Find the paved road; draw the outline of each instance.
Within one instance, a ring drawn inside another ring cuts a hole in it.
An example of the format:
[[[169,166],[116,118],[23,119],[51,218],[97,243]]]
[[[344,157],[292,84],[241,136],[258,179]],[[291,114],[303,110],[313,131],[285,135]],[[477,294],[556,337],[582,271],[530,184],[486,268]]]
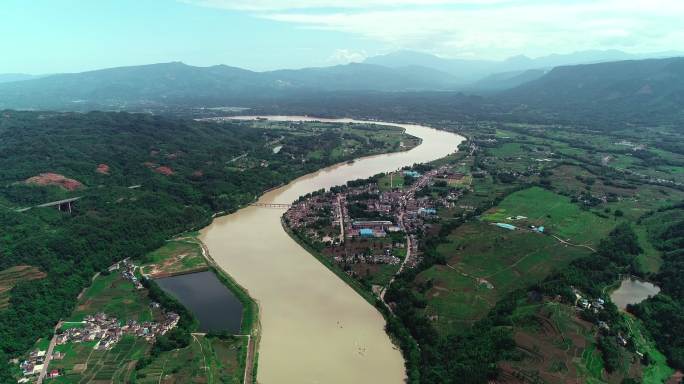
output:
[[[385,294],[398,275],[404,270],[405,266],[409,260],[411,256],[412,241],[410,235],[406,234],[406,254],[404,259],[396,273],[392,277],[385,288],[381,291],[380,296],[381,299],[386,306],[391,309],[384,300]],[[403,219],[403,213],[398,216],[398,223],[400,227],[404,228]]]
[[[54,334],[51,340],[47,351],[45,357],[43,368],[40,373],[37,380],[37,384],[42,384],[43,381],[47,373],[50,361],[51,361],[54,348],[56,344],[56,334]],[[55,326],[54,331],[56,332],[62,325],[61,321]]]

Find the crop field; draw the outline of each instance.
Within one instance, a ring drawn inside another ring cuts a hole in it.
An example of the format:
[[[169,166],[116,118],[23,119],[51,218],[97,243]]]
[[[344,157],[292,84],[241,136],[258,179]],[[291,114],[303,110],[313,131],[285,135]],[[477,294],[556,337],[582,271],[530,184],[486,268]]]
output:
[[[647,338],[641,322],[628,314],[622,314],[629,328],[629,333],[634,341],[636,350],[649,355],[651,363],[644,366],[633,352],[623,350],[623,360],[621,368],[609,375],[605,372],[603,357],[597,346],[595,338],[596,327],[590,323],[580,319],[574,309],[568,305],[549,301],[540,303],[521,303],[511,316],[515,342],[523,358],[519,360],[502,362],[503,377],[511,376],[516,377],[537,378],[548,383],[565,383],[568,378],[585,383],[620,383],[625,376],[640,377],[643,383],[663,383],[675,372],[667,364],[665,357],[655,347],[653,341]]]
[[[569,378],[582,382],[592,382],[593,378],[601,378],[603,367],[601,358],[593,343],[592,325],[577,318],[571,307],[553,302],[534,304],[525,304],[517,308],[513,316],[514,322],[514,338],[519,352],[523,358],[516,361],[508,361],[500,364],[506,374],[525,377],[529,380],[537,379],[542,382],[553,383],[560,383]]]
[[[192,344],[184,349],[164,352],[138,373],[137,383],[165,383],[169,384],[198,383],[227,383],[242,383],[244,368],[244,362],[240,360],[243,355],[242,349],[246,348],[246,339],[224,339],[194,335]]]
[[[202,254],[202,250],[199,244],[191,240],[175,240],[167,242],[164,246],[146,255],[143,259],[142,272],[156,278],[168,276],[186,272],[203,270],[208,267]]]
[[[9,305],[10,295],[11,289],[19,282],[45,278],[46,274],[35,267],[31,266],[22,265],[13,267],[0,271],[0,310],[1,310]]]
[[[399,265],[381,264],[364,264],[358,263],[351,266],[352,270],[358,274],[362,278],[367,278],[372,285],[376,285],[385,286],[396,272],[399,268]]]
[[[56,347],[58,351],[65,352],[65,358],[50,364],[50,369],[64,369],[65,375],[50,382],[56,383],[97,383],[101,382],[116,383],[129,383],[133,374],[136,361],[144,356],[152,345],[143,339],[130,336],[125,336],[110,350],[105,351],[92,349],[95,342],[89,343],[70,343]]]
[[[482,219],[489,222],[498,222],[509,223],[517,226],[524,225],[544,226],[546,230],[572,243],[594,246],[614,227],[615,223],[581,209],[568,198],[539,187],[532,187],[509,195],[496,207],[486,212]],[[522,216],[526,218],[519,220],[511,220],[517,216]]]
[[[404,150],[409,149],[419,144],[419,139],[405,134],[401,128],[370,124],[354,124],[311,122],[304,122],[251,121],[242,123],[259,129],[280,130],[290,135],[304,137],[330,132],[338,133],[344,140],[341,145],[330,151],[333,159],[342,159],[354,153],[365,145],[375,143],[373,153]],[[307,154],[309,159],[319,159],[325,154],[321,151],[312,151]]]
[[[514,142],[510,143],[505,143],[498,147],[491,149],[491,153],[495,156],[501,158],[520,155],[522,151],[521,144]]]
[[[150,301],[145,290],[137,290],[132,283],[124,279],[117,273],[112,273],[105,276],[100,275],[86,291],[83,296],[79,301],[75,310],[67,321],[82,321],[85,316],[103,312],[110,316],[114,316],[123,321],[128,320],[148,321],[153,319],[156,315],[150,307]]]
[[[641,321],[628,314],[623,314],[635,343],[636,349],[643,353],[648,354],[652,363],[644,368],[642,378],[644,383],[658,383],[665,382],[675,371],[668,366],[666,357],[657,349],[655,343],[646,336],[647,334]]]
[[[401,189],[404,187],[404,178],[403,174],[399,172],[394,172],[396,173],[388,174],[384,175],[378,182],[378,187],[380,191],[387,191],[398,188]]]
[[[446,257],[448,264],[444,266],[436,265],[418,275],[420,281],[432,280],[433,286],[426,294],[428,305],[426,310],[441,331],[457,331],[460,326],[471,323],[483,317],[494,304],[507,293],[544,278],[556,268],[560,268],[576,258],[586,255],[591,251],[585,248],[566,246],[549,236],[527,231],[514,231],[502,229],[485,222],[473,222],[458,227],[448,238],[448,242],[438,246],[438,252]]]

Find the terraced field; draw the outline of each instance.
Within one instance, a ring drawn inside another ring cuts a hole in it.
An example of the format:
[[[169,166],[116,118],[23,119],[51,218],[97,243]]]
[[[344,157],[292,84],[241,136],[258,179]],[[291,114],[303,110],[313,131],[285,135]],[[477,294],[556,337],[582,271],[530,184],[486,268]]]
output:
[[[47,275],[36,267],[30,266],[22,265],[13,267],[0,271],[0,310],[7,307],[9,304],[11,289],[19,282],[45,278]]]
[[[232,338],[224,339],[199,335],[193,335],[193,341],[187,348],[162,353],[158,356],[146,367],[139,372],[137,382],[143,384],[147,383],[151,384],[162,383],[172,384],[193,383],[219,383],[234,384],[242,383],[244,367],[244,361],[240,358],[244,355],[242,351],[246,346],[246,338]]]
[[[438,252],[447,258],[447,264],[434,266],[419,274],[418,281],[424,282],[431,281],[431,288],[424,294],[428,304],[426,311],[440,331],[446,333],[455,331],[483,317],[494,305],[500,299],[513,290],[524,287],[547,276],[552,270],[568,263],[576,258],[587,255],[590,251],[584,248],[566,246],[549,236],[522,230],[514,231],[503,229],[485,222],[471,222],[458,227],[448,238],[448,242],[438,246]]]

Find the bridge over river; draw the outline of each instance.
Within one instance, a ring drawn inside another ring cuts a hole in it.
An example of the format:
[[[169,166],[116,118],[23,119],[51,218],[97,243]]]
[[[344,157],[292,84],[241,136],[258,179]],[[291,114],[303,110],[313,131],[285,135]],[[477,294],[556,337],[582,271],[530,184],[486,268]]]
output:
[[[291,207],[292,206],[291,204],[273,203],[265,203],[258,202],[250,204],[250,206],[261,207],[269,208],[282,209],[287,209]]]

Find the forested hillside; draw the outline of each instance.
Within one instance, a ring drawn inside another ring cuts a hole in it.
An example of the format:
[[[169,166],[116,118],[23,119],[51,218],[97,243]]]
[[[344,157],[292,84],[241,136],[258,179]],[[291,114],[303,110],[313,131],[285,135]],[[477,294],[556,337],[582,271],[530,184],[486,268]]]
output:
[[[554,112],[565,118],[595,115],[626,117],[658,120],[662,119],[664,114],[667,118],[676,117],[681,118],[684,101],[684,58],[670,58],[633,61],[623,61],[595,64],[557,67],[540,78],[503,93],[501,98],[509,102],[526,104],[529,108],[538,108]]]
[[[0,272],[16,266],[31,266],[25,279],[19,279],[10,291],[1,293],[10,297],[0,310],[0,382],[9,382],[7,359],[26,351],[38,337],[47,335],[55,324],[71,312],[77,295],[89,282],[94,273],[126,257],[139,257],[163,244],[166,239],[178,233],[206,225],[214,212],[230,212],[253,200],[257,194],[302,174],[351,157],[395,149],[396,145],[373,138],[375,133],[405,141],[400,130],[375,129],[351,130],[342,125],[320,125],[312,129],[291,130],[286,126],[255,127],[250,123],[216,123],[173,120],[143,114],[105,113],[71,114],[3,111],[0,118]],[[38,204],[69,197],[80,197],[72,205],[71,212],[61,212],[55,207],[37,208]],[[282,149],[273,151],[275,141]]]

